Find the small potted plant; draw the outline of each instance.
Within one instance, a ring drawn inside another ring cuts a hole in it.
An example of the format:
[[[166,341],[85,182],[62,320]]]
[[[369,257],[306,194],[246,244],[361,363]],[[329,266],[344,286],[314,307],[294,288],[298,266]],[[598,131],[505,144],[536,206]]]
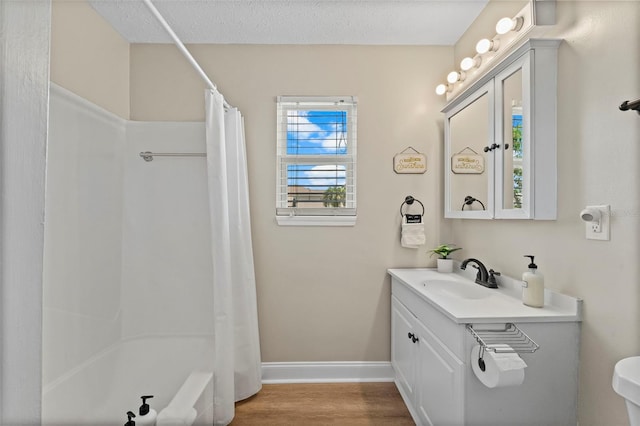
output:
[[[436,254],[441,257],[437,261],[437,268],[438,272],[443,272],[448,273],[453,271],[453,260],[448,258],[451,253],[461,249],[460,247],[456,247],[452,244],[443,244],[433,249],[429,250],[432,256]]]

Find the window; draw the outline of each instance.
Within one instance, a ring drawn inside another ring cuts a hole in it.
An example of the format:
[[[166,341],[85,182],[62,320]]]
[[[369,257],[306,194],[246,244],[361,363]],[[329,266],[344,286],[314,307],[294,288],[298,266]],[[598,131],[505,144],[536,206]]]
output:
[[[354,225],[356,216],[356,108],[357,102],[355,97],[284,97],[278,97],[278,103],[276,217],[280,225]]]

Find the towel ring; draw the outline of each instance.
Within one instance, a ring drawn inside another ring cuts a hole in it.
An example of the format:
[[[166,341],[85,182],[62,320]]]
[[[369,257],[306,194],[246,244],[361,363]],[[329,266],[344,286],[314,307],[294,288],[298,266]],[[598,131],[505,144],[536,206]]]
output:
[[[401,216],[404,217],[403,208],[405,204],[409,205],[413,205],[414,201],[419,203],[420,204],[422,208],[422,212],[421,216],[423,216],[425,212],[425,209],[423,203],[419,201],[421,200],[416,199],[410,195],[406,196],[404,201],[401,205],[400,210]]]

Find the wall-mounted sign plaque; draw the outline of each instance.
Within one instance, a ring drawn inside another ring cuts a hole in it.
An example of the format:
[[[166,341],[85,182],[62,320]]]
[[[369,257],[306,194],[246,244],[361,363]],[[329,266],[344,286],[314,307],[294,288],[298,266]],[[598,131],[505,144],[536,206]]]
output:
[[[394,171],[399,174],[421,174],[425,173],[427,169],[426,162],[426,157],[427,156],[410,147],[400,153],[396,154],[393,159],[393,163]],[[406,152],[410,150],[415,152]]]
[[[469,148],[465,148],[465,150],[453,155],[451,159],[451,169],[453,173],[460,174],[482,174],[484,171],[484,156],[476,153],[476,152]],[[469,153],[463,153],[467,150],[472,151]]]

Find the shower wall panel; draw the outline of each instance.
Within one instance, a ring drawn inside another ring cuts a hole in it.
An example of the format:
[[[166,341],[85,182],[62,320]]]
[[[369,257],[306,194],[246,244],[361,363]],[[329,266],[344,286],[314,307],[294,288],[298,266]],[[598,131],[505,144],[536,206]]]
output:
[[[205,152],[204,122],[128,122],[127,145],[125,151],[122,302],[123,312],[123,334],[124,338],[144,336],[208,335],[212,332],[213,318],[211,313],[213,300],[209,209],[205,157],[155,157],[152,162],[146,162],[138,155],[142,151],[165,152]]]
[[[52,83],[51,89],[48,151],[45,226],[43,337],[43,381],[44,387],[120,339],[120,299],[122,204],[122,162],[125,137],[125,121]]]

